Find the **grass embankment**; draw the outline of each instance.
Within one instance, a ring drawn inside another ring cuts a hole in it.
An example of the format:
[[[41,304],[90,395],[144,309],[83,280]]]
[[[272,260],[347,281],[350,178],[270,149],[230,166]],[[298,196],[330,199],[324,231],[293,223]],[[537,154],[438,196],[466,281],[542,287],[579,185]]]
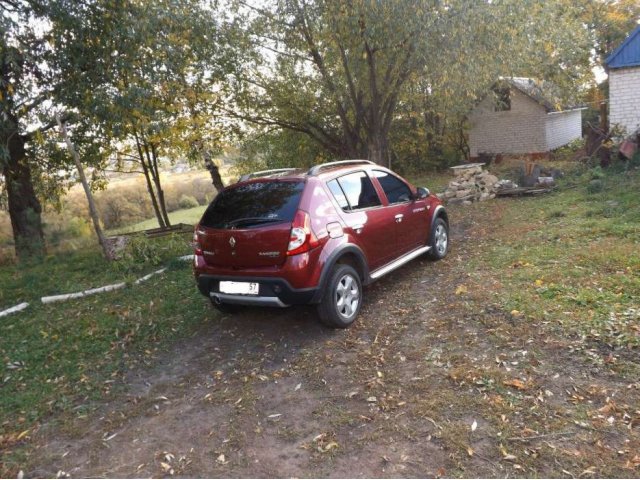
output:
[[[640,204],[637,193],[640,188],[640,172],[636,169],[614,168],[604,173],[599,169],[580,168],[561,180],[560,189],[551,195],[533,198],[524,198],[501,204],[499,209],[492,209],[492,218],[484,219],[488,233],[484,239],[485,255],[473,262],[469,269],[480,283],[483,297],[489,293],[515,315],[540,320],[557,333],[588,338],[610,345],[636,347],[640,345],[640,250]]]
[[[51,414],[73,411],[77,414],[91,408],[91,402],[109,396],[121,383],[121,375],[135,364],[149,362],[164,342],[186,335],[208,315],[206,303],[201,302],[194,287],[190,263],[176,260],[176,255],[190,253],[188,238],[165,238],[141,241],[128,259],[117,263],[109,264],[94,250],[46,258],[39,264],[4,266],[0,271],[0,307],[6,308],[22,301],[31,302],[27,310],[0,319],[0,451],[28,437],[29,431]],[[55,304],[43,305],[39,300],[43,295],[75,292],[126,280],[129,284],[125,289]],[[161,264],[170,268],[162,275],[155,276],[143,284],[133,285],[133,280],[158,269]]]

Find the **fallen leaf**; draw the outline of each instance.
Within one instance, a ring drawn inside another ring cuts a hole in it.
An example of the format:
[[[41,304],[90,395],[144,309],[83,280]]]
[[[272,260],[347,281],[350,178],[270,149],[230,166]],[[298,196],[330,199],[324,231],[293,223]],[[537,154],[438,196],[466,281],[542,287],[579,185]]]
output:
[[[330,451],[331,450],[339,447],[338,443],[334,441],[330,442],[326,445],[324,447],[320,445],[319,444],[318,449],[321,453],[325,453]]]
[[[519,390],[526,390],[527,388],[526,384],[522,381],[518,379],[514,379],[510,380],[506,380],[502,383],[506,386],[510,386],[515,388]]]
[[[296,391],[300,390],[300,389],[302,385],[300,382],[299,385],[298,383],[294,389],[294,391]]]
[[[467,287],[463,285],[460,285],[456,288],[455,293],[456,295],[460,295],[466,293],[467,293]]]
[[[377,397],[373,396],[371,396],[366,399],[367,402],[373,403],[377,402]]]
[[[474,451],[471,447],[467,447],[467,452],[470,458],[471,457],[472,457],[474,453]]]

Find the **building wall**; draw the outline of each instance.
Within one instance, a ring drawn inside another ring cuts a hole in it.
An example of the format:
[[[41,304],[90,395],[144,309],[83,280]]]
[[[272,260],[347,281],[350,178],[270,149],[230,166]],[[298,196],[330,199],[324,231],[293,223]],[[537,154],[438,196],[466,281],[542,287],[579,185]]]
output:
[[[626,129],[626,133],[634,133],[640,126],[640,67],[631,67],[633,68],[613,69],[609,71],[609,84],[610,94],[609,104],[611,125],[618,124]]]
[[[547,151],[553,150],[569,143],[574,140],[582,137],[582,110],[571,110],[570,111],[556,112],[550,113],[546,115],[546,135]]]
[[[469,117],[470,126],[469,137],[470,157],[477,157],[479,153],[501,154],[517,154],[547,152],[546,131],[546,111],[542,106],[517,90],[511,88],[511,110],[495,112],[493,95],[488,95],[474,110]]]

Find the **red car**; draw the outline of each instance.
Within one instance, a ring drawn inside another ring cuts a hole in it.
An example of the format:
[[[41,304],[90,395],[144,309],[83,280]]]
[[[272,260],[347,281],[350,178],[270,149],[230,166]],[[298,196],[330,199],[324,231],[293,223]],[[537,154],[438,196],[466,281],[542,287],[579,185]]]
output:
[[[416,188],[390,170],[365,160],[347,160],[319,165],[308,170],[290,169],[270,170],[243,176],[239,182],[222,190],[206,210],[194,233],[194,271],[199,289],[219,310],[231,312],[241,305],[284,307],[289,305],[316,304],[321,321],[331,327],[346,328],[355,320],[363,302],[363,287],[424,253],[435,260],[443,258],[449,249],[449,226],[447,214],[439,199],[424,188]]]

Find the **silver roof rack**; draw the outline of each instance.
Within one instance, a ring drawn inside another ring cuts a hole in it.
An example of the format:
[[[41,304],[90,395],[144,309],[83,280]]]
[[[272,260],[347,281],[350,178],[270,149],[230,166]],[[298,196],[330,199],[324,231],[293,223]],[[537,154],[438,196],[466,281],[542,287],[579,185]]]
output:
[[[376,164],[368,160],[361,159],[363,160],[346,160],[330,162],[314,166],[306,173],[311,176],[316,175],[324,168],[343,165],[358,164]]]
[[[300,169],[294,168],[282,168],[278,169],[272,169],[254,172],[247,174],[242,175],[237,182],[240,182],[259,177],[263,177],[272,175],[283,174],[295,171]]]

